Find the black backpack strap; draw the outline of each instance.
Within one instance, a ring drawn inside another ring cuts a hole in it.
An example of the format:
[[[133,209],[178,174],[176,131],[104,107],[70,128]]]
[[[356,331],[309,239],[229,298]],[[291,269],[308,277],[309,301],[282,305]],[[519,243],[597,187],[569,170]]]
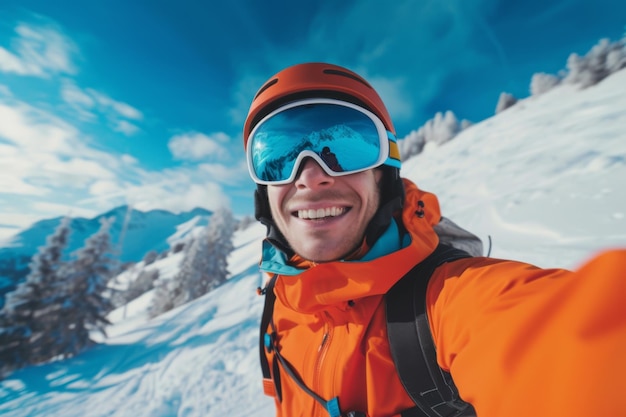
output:
[[[475,415],[473,407],[461,399],[450,375],[437,365],[436,350],[426,314],[426,290],[430,277],[435,269],[444,263],[463,258],[472,257],[466,252],[440,243],[435,251],[412,269],[391,288],[386,295],[387,330],[392,357],[401,380],[406,390],[417,406],[402,413],[402,417],[455,417]]]
[[[263,376],[263,384],[273,383],[276,395],[279,401],[282,401],[282,395],[280,385],[280,374],[278,370],[278,361],[274,361],[274,369],[271,371],[266,351],[273,348],[272,334],[270,334],[268,329],[272,321],[275,299],[276,298],[273,289],[278,276],[275,273],[263,289],[259,288],[258,290],[260,294],[265,296],[264,310],[261,318],[260,329],[260,344],[259,342],[261,368]]]
[[[260,359],[264,382],[264,384],[268,384],[273,383],[276,397],[281,402],[282,398],[279,364],[288,376],[305,392],[312,397],[328,411],[330,417],[340,417],[339,399],[336,397],[328,401],[323,398],[307,387],[287,360],[283,358],[276,346],[275,340],[276,334],[273,321],[273,315],[275,300],[276,298],[273,289],[278,275],[274,275],[263,289],[259,288],[258,292],[266,297],[260,327]],[[275,358],[271,372],[267,356],[267,352],[273,352]],[[352,412],[346,415],[358,417],[362,414]]]

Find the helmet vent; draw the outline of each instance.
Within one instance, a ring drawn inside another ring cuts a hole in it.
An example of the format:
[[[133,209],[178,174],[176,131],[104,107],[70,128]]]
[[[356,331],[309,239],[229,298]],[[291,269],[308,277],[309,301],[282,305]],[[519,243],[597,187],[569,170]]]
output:
[[[343,76],[357,81],[363,84],[372,89],[373,89],[369,83],[368,83],[363,79],[350,73],[334,69],[324,69],[323,72],[327,74]]]
[[[254,98],[255,99],[259,97],[264,91],[278,82],[278,80],[279,79],[275,78],[269,81],[263,86],[261,88],[257,93]]]

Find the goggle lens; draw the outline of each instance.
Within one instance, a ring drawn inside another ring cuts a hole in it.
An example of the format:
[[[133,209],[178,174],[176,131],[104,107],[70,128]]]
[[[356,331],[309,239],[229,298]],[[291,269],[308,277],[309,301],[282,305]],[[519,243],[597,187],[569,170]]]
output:
[[[375,115],[352,104],[333,100],[306,100],[283,107],[270,114],[257,125],[251,134],[248,144],[248,164],[251,176],[259,184],[285,184],[293,181],[302,160],[307,157],[315,159],[329,175],[335,176],[351,174],[373,168],[384,163],[389,154],[389,142],[393,137]]]

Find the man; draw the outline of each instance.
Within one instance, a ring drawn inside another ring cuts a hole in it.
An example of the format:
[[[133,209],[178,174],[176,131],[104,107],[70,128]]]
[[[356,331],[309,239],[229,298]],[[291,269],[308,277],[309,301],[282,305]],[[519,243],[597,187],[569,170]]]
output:
[[[254,98],[244,128],[244,141],[250,173],[256,184],[256,217],[268,227],[260,268],[274,278],[270,290],[275,298],[266,336],[267,378],[264,382],[265,393],[276,398],[277,416],[399,416],[416,406],[403,386],[391,355],[387,332],[384,296],[392,286],[437,248],[442,218],[436,196],[399,177],[400,161],[393,124],[380,97],[366,81],[354,72],[334,65],[312,63],[289,67],[267,80]],[[626,416],[626,277],[626,250],[603,253],[576,272],[541,269],[522,263],[475,256],[444,263],[432,272],[426,295],[426,308],[439,366],[450,373],[462,399],[472,405],[479,417]],[[319,156],[326,145],[332,150],[343,169],[335,171]]]

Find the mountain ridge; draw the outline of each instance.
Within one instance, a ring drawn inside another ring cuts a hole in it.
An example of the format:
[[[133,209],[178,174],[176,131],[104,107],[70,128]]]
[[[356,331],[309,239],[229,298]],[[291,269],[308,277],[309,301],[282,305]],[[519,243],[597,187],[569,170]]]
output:
[[[92,218],[78,217],[71,217],[69,244],[63,253],[65,258],[69,258],[74,251],[82,247],[86,239],[99,230],[101,219],[111,218],[115,219],[110,230],[112,241],[116,250],[116,255],[121,263],[140,262],[146,253],[153,251],[160,253],[167,250],[179,241],[185,239],[188,233],[181,233],[180,227],[192,221],[194,226],[206,225],[213,212],[202,208],[197,208],[176,214],[162,209],[155,209],[145,212],[122,205]],[[8,244],[0,248],[0,297],[15,288],[16,284],[27,275],[30,258],[38,252],[39,248],[45,245],[47,237],[53,233],[63,217],[57,217],[38,221],[28,228],[16,234]],[[174,240],[171,236],[178,236]]]

